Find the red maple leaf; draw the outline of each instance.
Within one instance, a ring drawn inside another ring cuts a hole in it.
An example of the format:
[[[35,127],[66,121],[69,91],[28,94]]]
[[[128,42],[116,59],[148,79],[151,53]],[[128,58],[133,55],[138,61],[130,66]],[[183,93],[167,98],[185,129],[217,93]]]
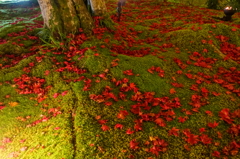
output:
[[[132,75],[134,75],[132,71],[133,70],[127,70],[123,71],[123,74],[131,76]]]
[[[101,73],[103,74],[100,74],[97,76],[105,80],[108,79],[106,77],[106,73]]]
[[[186,140],[190,145],[193,145],[198,143],[199,139],[198,140],[198,135],[190,134]]]
[[[193,84],[190,89],[195,91],[199,91],[198,86],[197,84]]]
[[[208,42],[205,40],[201,40],[203,44],[206,44]]]
[[[208,123],[208,127],[213,128],[217,127],[219,124],[219,122],[218,124],[215,120],[213,123]]]
[[[118,65],[118,63],[116,62],[111,62],[111,67],[114,67]]]
[[[6,107],[4,106],[0,106],[0,110],[4,109]]]
[[[222,136],[222,133],[218,131],[217,134],[219,139],[220,138],[221,140]]]
[[[206,110],[205,113],[210,116],[213,116],[213,113],[210,111]]]
[[[166,127],[166,125],[165,121],[161,118],[157,118],[154,122],[158,125],[162,127]]]
[[[121,81],[124,83],[128,83],[129,79],[125,78],[124,77]]]
[[[105,102],[104,104],[107,106],[110,106],[114,103],[110,102]]]
[[[201,128],[199,129],[200,133],[202,133],[206,131],[205,128]]]
[[[125,100],[126,99],[126,95],[124,93],[120,92],[119,93],[119,97],[121,100]]]
[[[225,80],[219,79],[214,79],[213,81],[219,84],[222,84],[224,81]]]
[[[104,131],[106,131],[111,130],[109,129],[111,128],[106,125],[102,125],[101,129]]]
[[[200,141],[204,144],[211,144],[212,143],[212,139],[209,137],[207,136],[209,135],[203,134],[199,137],[200,139]]]
[[[128,114],[129,113],[125,110],[119,110],[121,111],[117,114],[117,118],[121,119],[125,119]]]
[[[230,118],[230,112],[229,114],[230,110],[227,108],[223,109],[219,112],[219,117],[222,117],[220,118],[229,124],[232,124],[233,120],[233,119]]]
[[[235,118],[240,118],[240,109],[235,110],[232,114],[232,117]]]
[[[170,90],[170,94],[175,94],[176,92],[174,88],[171,88]]]
[[[204,48],[202,52],[205,53],[209,52],[208,51],[208,50]]]
[[[212,156],[219,158],[220,158],[220,152],[218,151],[214,151],[212,154]]]
[[[98,120],[98,123],[102,125],[108,122],[106,121],[108,120]]]
[[[154,71],[155,71],[155,67],[153,66],[147,70],[149,73],[154,74],[153,70]]]
[[[180,136],[179,135],[178,131],[180,130],[175,127],[173,127],[170,131],[169,129],[168,135]]]
[[[130,149],[131,149],[135,150],[139,148],[138,145],[140,143],[136,142],[136,139],[134,139],[130,141]]]
[[[171,83],[172,86],[180,88],[184,87],[183,84],[177,83]]]
[[[209,91],[204,87],[202,88],[201,89],[202,94],[204,97],[208,96]]]
[[[217,96],[221,95],[221,93],[213,92],[211,93],[215,96]]]
[[[133,134],[135,132],[133,131],[129,128],[126,132],[126,134]]]
[[[123,128],[123,125],[121,124],[117,124],[113,127],[116,129],[118,128],[121,129]]]
[[[192,74],[188,73],[184,74],[188,77],[186,78],[193,79],[194,78]]]
[[[189,118],[186,116],[184,117],[180,117],[178,118],[178,122],[183,123]]]
[[[136,87],[135,83],[130,83],[129,86],[130,90],[133,90],[135,93],[138,92],[138,88]]]
[[[182,70],[179,70],[175,73],[180,74],[184,73],[183,72]]]
[[[191,129],[186,129],[182,130],[182,132],[185,136],[189,137],[191,133],[190,130]]]

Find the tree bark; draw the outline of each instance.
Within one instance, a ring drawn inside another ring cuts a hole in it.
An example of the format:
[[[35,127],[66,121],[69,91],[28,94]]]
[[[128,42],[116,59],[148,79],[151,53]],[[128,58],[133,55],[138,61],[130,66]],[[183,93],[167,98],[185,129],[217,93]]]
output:
[[[82,28],[86,34],[91,34],[93,28],[94,23],[90,13],[88,10],[86,5],[83,0],[38,0],[41,11],[44,21],[44,26],[52,31],[53,35],[59,34],[58,35],[58,36],[62,34],[77,33],[79,28]],[[105,14],[106,10],[106,8],[104,0],[91,0],[92,4],[92,8],[94,12],[94,15],[100,15]]]
[[[89,0],[91,5],[91,7],[93,11],[94,15],[99,16],[104,15],[105,14],[107,10],[104,0]]]

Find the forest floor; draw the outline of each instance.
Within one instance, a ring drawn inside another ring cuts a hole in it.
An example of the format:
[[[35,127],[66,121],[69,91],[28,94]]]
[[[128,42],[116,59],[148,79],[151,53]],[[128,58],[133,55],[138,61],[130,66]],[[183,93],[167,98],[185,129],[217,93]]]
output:
[[[0,158],[37,159],[125,159],[129,158],[142,159],[181,159],[194,158],[198,159],[217,158],[225,158],[235,159],[240,158],[240,84],[240,13],[233,14],[232,21],[228,22],[217,20],[211,17],[223,17],[223,11],[187,6],[182,4],[170,3],[162,4],[152,0],[141,0],[137,1],[129,0],[123,10],[121,21],[117,22],[116,11],[116,2],[108,0],[107,6],[110,16],[115,23],[114,27],[108,22],[103,23],[100,17],[95,17],[95,28],[93,37],[87,37],[83,34],[68,36],[69,41],[43,43],[38,36],[44,37],[43,21],[39,8],[1,8],[0,43]]]

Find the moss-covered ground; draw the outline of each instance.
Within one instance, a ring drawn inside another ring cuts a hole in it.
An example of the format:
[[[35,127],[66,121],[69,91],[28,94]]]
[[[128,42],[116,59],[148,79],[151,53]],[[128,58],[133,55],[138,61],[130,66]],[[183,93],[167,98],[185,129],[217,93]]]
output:
[[[107,6],[114,25],[95,16],[95,27],[93,36],[87,37],[82,33],[78,35],[68,35],[69,42],[55,42],[44,44],[37,36],[44,37],[43,22],[39,8],[23,8],[1,9],[5,14],[5,20],[0,29],[0,158],[37,159],[123,159],[131,158],[142,159],[197,159],[224,158],[235,159],[240,158],[240,84],[240,13],[234,14],[230,22],[217,20],[211,17],[223,17],[222,11],[196,7],[190,7],[183,4],[171,3],[163,3],[153,0],[129,0],[123,10],[121,21],[117,22],[116,11],[116,1],[108,0]]]

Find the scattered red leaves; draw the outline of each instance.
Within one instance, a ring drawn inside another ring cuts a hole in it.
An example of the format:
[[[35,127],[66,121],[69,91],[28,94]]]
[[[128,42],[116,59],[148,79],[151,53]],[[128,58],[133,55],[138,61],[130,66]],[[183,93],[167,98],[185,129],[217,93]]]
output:
[[[229,124],[232,124],[233,120],[233,119],[230,118],[230,109],[226,108],[224,109],[222,109],[219,113],[219,117],[223,120]]]
[[[183,63],[180,59],[176,58],[173,59],[173,60],[180,68],[184,70],[185,69],[187,68],[187,65]]]
[[[211,144],[212,142],[212,138],[211,138],[207,135],[205,134],[203,134],[199,136],[200,141],[204,144],[206,145],[207,144]]]
[[[122,72],[124,73],[123,74],[131,76],[134,75],[132,71],[133,70],[126,70]]]
[[[15,77],[13,81],[14,81],[18,87],[19,88],[15,90],[20,94],[34,94],[38,95],[37,98],[38,102],[39,102],[43,101],[46,97],[45,95],[47,92],[51,87],[51,86],[44,87],[45,81],[45,79],[43,79],[35,77],[29,77],[28,75],[24,74],[20,76],[22,77],[16,78]]]

